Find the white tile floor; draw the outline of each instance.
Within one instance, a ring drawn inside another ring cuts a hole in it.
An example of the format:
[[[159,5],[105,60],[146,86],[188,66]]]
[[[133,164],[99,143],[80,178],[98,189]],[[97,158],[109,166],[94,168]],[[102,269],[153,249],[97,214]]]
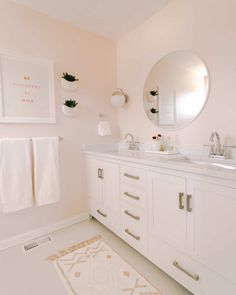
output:
[[[50,234],[54,239],[53,243],[48,244],[44,246],[35,249],[26,254],[23,253],[21,246],[17,246],[4,251],[0,252],[0,295],[67,295],[67,294],[51,262],[45,260],[47,257],[63,249],[87,239],[97,234],[101,234],[106,242],[124,258],[132,266],[145,277],[155,286],[156,285],[168,295],[189,295],[190,293],[176,282],[156,267],[141,255],[115,235],[95,220],[89,220],[66,228]]]

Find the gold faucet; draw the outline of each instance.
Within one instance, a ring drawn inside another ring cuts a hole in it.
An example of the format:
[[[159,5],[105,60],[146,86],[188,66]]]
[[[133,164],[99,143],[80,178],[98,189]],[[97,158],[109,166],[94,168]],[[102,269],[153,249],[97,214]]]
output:
[[[134,136],[130,133],[126,133],[128,134],[125,134],[124,138],[129,145],[128,150],[139,150],[138,142],[134,141]],[[128,140],[128,137],[130,137],[130,140]]]
[[[210,142],[214,142],[214,137],[216,137],[216,141],[214,145],[212,145],[212,148],[211,148],[209,156],[211,157],[212,156],[223,156],[221,148],[220,137],[220,136],[217,132],[213,132],[210,137]]]

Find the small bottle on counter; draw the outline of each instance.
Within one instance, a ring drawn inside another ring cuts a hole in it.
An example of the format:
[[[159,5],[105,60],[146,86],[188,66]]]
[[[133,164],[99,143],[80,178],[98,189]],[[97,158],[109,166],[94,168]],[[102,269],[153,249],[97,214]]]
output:
[[[154,136],[152,138],[152,150],[156,151],[157,149],[157,138],[158,137]]]
[[[157,135],[152,137],[152,150],[157,151],[161,151],[165,150],[165,146],[163,140],[163,138],[161,134],[159,134]]]
[[[167,151],[166,150],[166,144],[165,137],[160,134],[157,135],[159,144],[159,149],[157,149],[161,152]]]
[[[170,152],[174,151],[174,146],[172,142],[172,140],[170,136],[169,135],[166,139],[166,150]]]
[[[163,151],[162,152],[166,150],[166,145],[164,136],[163,136],[160,134],[158,134],[159,149],[159,151]]]

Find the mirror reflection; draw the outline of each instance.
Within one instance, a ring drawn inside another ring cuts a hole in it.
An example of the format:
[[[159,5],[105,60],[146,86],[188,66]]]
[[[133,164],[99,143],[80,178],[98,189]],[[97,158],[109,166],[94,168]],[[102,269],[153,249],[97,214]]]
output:
[[[209,89],[209,77],[207,69],[201,58],[194,53],[186,51],[178,51],[170,54],[164,57],[153,67],[146,80],[144,88],[144,108],[148,117],[154,124],[166,129],[172,129],[184,127],[196,118],[202,110],[207,100]]]

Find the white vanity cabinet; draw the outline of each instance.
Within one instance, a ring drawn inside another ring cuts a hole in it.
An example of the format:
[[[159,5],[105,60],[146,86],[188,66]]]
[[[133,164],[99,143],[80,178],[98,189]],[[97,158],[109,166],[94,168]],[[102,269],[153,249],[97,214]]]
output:
[[[148,205],[149,227],[149,233],[154,236],[160,238],[174,246],[183,250],[187,249],[186,248],[187,236],[186,212],[185,207],[186,185],[186,179],[183,177],[176,176],[168,174],[154,173],[148,173]]]
[[[154,167],[153,163],[139,163],[133,160],[127,161],[121,157],[115,160],[104,157],[86,156],[87,170],[87,180],[90,214],[100,221],[146,257],[196,295],[236,295],[236,183],[232,178],[226,179],[204,175],[199,172],[187,172],[176,167]]]
[[[121,236],[124,240],[137,250],[144,255],[147,255],[147,242],[148,238],[147,233],[147,220],[146,203],[147,199],[146,188],[146,172],[144,169],[130,166],[126,165],[120,165],[120,169],[121,201],[121,230],[122,228]]]
[[[235,285],[235,295],[236,293],[236,184],[227,186],[213,181],[212,182],[205,180],[189,180],[188,185],[188,190],[192,196],[192,200],[193,212],[188,214],[189,228],[190,238],[189,251],[192,256],[204,265],[205,265]]]
[[[89,208],[90,214],[112,230],[119,235],[120,232],[120,204],[119,181],[119,165],[115,163],[108,161],[102,160],[92,157],[86,157],[86,169],[87,187],[87,191],[89,202]]]
[[[148,173],[148,192],[149,246],[148,253],[149,259],[163,269],[195,294],[215,294],[213,295],[228,294],[232,295],[236,294],[236,199],[236,187],[229,187],[221,184],[215,180],[207,177],[203,180],[193,176],[183,175],[178,175],[170,170],[168,175],[165,169],[164,172],[155,173],[153,172]]]

